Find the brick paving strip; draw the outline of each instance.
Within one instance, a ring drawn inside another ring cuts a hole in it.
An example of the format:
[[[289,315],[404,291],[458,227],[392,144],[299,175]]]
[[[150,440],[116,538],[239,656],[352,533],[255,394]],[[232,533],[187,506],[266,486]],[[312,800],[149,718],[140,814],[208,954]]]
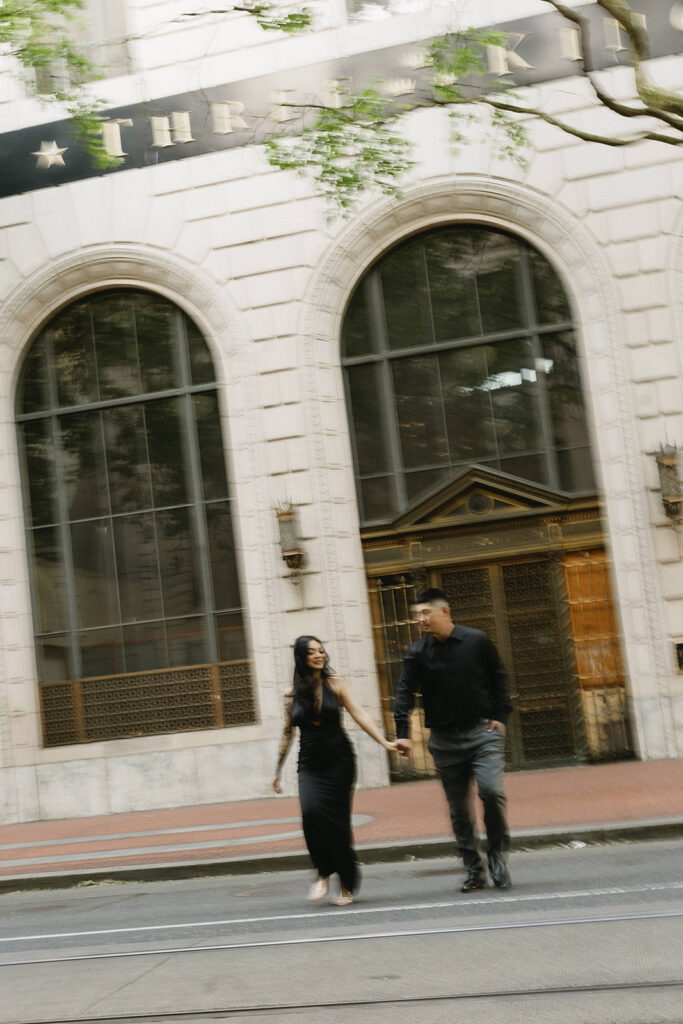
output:
[[[307,860],[300,825],[298,800],[293,797],[266,797],[259,800],[0,826],[0,887],[6,889],[31,880],[75,881],[77,876],[127,877],[133,869],[163,872],[209,873],[223,864],[223,870],[263,870],[268,866],[305,866]],[[600,836],[601,830],[614,836],[628,831],[630,835],[683,834],[683,759],[643,762],[636,761],[511,773],[506,778],[511,827],[515,844]],[[450,824],[439,781],[423,780],[354,794],[354,834],[362,859],[388,859],[416,852],[453,853]]]

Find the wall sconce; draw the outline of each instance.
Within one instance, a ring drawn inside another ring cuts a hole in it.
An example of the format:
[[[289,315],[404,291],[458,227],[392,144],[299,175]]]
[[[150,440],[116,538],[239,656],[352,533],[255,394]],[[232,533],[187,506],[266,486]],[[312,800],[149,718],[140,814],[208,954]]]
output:
[[[290,502],[282,502],[275,509],[278,523],[281,554],[290,571],[290,577],[294,583],[299,583],[305,557],[298,534],[295,506]]]
[[[667,516],[677,522],[681,521],[683,514],[683,484],[680,479],[678,467],[678,453],[676,445],[661,445],[656,455],[656,460],[659,472],[662,502]]]

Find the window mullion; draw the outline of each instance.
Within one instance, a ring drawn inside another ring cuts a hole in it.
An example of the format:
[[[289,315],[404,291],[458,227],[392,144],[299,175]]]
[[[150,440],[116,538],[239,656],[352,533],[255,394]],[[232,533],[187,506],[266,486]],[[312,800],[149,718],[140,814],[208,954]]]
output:
[[[61,545],[65,585],[68,632],[70,640],[68,660],[70,678],[79,679],[82,675],[82,662],[79,638],[75,575],[70,525],[68,501],[65,483],[64,458],[60,426],[60,418],[56,412],[59,406],[53,347],[53,331],[46,331],[46,360],[48,368],[48,381],[49,403],[52,413],[50,417],[50,431],[55,457],[58,533]]]
[[[357,481],[357,498],[360,511],[360,517],[362,521],[366,518],[365,509],[365,501],[363,493],[362,484],[363,477],[361,475],[358,454],[358,445],[356,435],[356,427],[353,412],[351,386],[347,369],[344,373],[344,384],[346,408],[348,411],[348,419],[350,439],[355,477]]]
[[[114,408],[133,405],[144,404],[159,399],[176,397],[179,392],[179,388],[170,388],[163,391],[154,392],[109,399],[106,400],[106,408]],[[97,401],[59,408],[59,416],[100,410],[105,404],[101,401]],[[18,422],[26,422],[46,418],[44,410],[34,413],[19,413],[16,418]],[[198,393],[213,392],[217,385],[213,382],[209,384],[194,385],[189,389],[194,394]]]
[[[543,353],[536,327],[538,320],[535,298],[527,253],[520,249],[520,266],[522,281],[522,290],[527,313],[527,322],[535,324],[530,339],[538,397],[538,403],[541,420],[541,427],[548,471],[548,485],[553,488],[559,488],[559,471],[550,406],[550,398],[542,366]]]
[[[438,394],[441,410],[441,417],[442,427],[448,462],[448,467],[452,472],[454,464],[451,449],[446,412],[446,403],[444,394],[443,383],[441,368],[441,360],[438,354],[435,358],[436,366],[436,371],[438,386]]]
[[[157,517],[160,510],[157,505],[151,472],[151,461],[146,416],[147,405],[142,406],[142,435],[144,439],[146,464],[150,478],[149,485],[152,505],[151,510],[151,518],[154,541],[154,547],[156,562],[156,573],[162,614],[163,632],[163,644],[165,659],[165,666],[170,665],[168,638],[166,623],[166,601],[163,583],[159,542],[159,533]],[[124,657],[126,649],[124,645]]]
[[[213,595],[213,584],[210,567],[210,555],[201,470],[199,443],[192,393],[186,392],[182,397],[181,403],[183,424],[182,434],[185,460],[189,475],[188,484],[192,501],[191,508],[197,548],[197,566],[200,589],[207,625],[208,650],[210,662],[219,661],[219,652]],[[189,388],[191,381],[191,374],[186,327],[181,312],[176,311],[176,339],[179,374],[182,387]]]
[[[383,292],[379,271],[373,270],[369,280],[369,294],[373,333],[377,339],[379,352],[384,357],[380,365],[380,392],[387,425],[390,463],[394,484],[395,508],[400,510],[406,507],[407,498],[401,453],[400,432],[391,369],[390,353],[386,323]]]

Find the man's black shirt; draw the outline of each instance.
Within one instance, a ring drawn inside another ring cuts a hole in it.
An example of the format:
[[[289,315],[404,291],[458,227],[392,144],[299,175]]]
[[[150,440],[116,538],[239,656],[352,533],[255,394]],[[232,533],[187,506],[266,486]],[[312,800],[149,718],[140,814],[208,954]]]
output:
[[[469,728],[482,718],[505,723],[512,709],[508,696],[507,675],[494,644],[482,631],[455,624],[450,636],[443,642],[426,635],[411,645],[406,653],[394,703],[397,738],[407,738],[409,734],[409,715],[414,705],[416,692],[421,692],[426,727],[440,730]]]

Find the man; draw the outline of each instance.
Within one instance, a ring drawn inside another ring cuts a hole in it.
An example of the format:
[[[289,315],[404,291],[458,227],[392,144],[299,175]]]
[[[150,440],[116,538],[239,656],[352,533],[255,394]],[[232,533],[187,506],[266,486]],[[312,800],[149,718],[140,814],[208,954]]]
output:
[[[404,757],[409,755],[412,745],[409,735],[409,715],[413,708],[416,690],[421,693],[426,725],[431,731],[429,747],[447,798],[456,842],[467,872],[462,892],[486,888],[486,874],[475,833],[469,796],[471,779],[475,778],[484,810],[484,820],[488,842],[488,866],[494,884],[503,890],[511,884],[506,862],[509,840],[503,784],[505,727],[512,708],[508,697],[507,676],[493,642],[481,631],[454,624],[446,594],[437,588],[429,588],[418,593],[413,612],[425,635],[411,645],[406,653],[394,705],[398,749]]]

